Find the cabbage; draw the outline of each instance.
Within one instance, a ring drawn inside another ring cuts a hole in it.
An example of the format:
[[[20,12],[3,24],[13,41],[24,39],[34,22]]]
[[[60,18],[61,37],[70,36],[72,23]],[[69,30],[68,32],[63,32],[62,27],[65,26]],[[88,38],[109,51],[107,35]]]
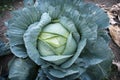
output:
[[[6,23],[8,27],[7,33],[9,40],[10,44],[10,48],[12,52],[17,58],[12,61],[10,66],[9,79],[14,80],[34,80],[32,79],[39,80],[73,80],[77,79],[82,80],[100,80],[107,77],[109,73],[113,57],[112,51],[111,50],[108,45],[109,41],[109,37],[106,31],[105,30],[109,25],[109,20],[107,14],[101,9],[94,4],[90,3],[86,3],[81,0],[36,0],[34,4],[32,0],[28,0],[28,1],[30,5],[26,6],[27,4],[27,0],[25,0],[25,7],[22,9],[12,12],[13,16],[10,20]],[[38,67],[38,74],[33,70],[37,70],[36,69],[32,69],[35,74],[37,74],[38,75],[32,78],[28,78],[33,76],[34,75],[28,72],[31,71],[31,67],[34,68]],[[27,69],[25,67],[26,65]],[[24,59],[29,59],[27,60]]]

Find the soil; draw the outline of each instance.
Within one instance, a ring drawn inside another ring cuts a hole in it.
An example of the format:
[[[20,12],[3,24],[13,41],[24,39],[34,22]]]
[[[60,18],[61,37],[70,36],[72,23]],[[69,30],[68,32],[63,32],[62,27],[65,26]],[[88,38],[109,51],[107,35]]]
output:
[[[10,12],[12,11],[20,8],[23,7],[23,3],[21,2],[24,0],[18,0],[16,1],[12,2],[14,3],[10,3],[12,7],[12,10],[6,9],[5,11],[1,11],[0,9],[0,40],[4,41],[5,43],[8,42],[8,41],[5,35],[7,27],[4,25],[5,20],[6,21],[11,17]],[[115,60],[114,58],[113,64],[116,70],[117,71],[112,72],[110,78],[110,80],[120,80],[120,69],[119,71],[120,65],[116,63],[120,63],[120,47],[117,46],[115,42],[111,39],[110,46],[113,51],[113,52],[115,56]],[[13,56],[14,55],[10,55],[8,56],[4,56],[0,57],[0,77],[1,75],[5,75],[9,74],[6,72],[8,72],[8,68],[6,64],[8,64],[8,63]],[[114,5],[118,3],[120,3],[120,0],[84,0],[87,2],[92,2],[98,5],[101,5],[107,7],[105,8],[110,8]]]

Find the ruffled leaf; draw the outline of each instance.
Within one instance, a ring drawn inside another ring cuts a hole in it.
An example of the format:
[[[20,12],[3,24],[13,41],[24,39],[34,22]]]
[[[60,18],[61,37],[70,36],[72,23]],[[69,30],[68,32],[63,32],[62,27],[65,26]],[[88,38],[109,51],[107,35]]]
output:
[[[8,21],[7,23],[6,21],[6,26],[8,26],[7,36],[8,36],[10,43],[10,48],[13,54],[14,54],[18,57],[26,58],[27,57],[26,50],[23,39],[23,36],[26,30],[29,26],[29,25],[34,23],[34,22],[38,21],[41,15],[39,11],[34,7],[31,7],[27,8],[23,8],[23,9],[12,12],[13,16],[13,18]]]
[[[50,18],[49,14],[45,13],[41,16],[40,22],[36,23],[33,24],[29,26],[29,27],[26,31],[24,35],[24,38],[25,46],[27,50],[27,52],[29,56],[33,61],[39,65],[41,64],[41,60],[39,56],[40,56],[40,55],[36,47],[37,47],[37,42],[38,36],[41,31],[42,28],[46,25],[51,22],[51,16]]]
[[[61,17],[60,19],[60,23],[70,32],[72,33],[74,38],[75,38],[76,42],[79,42],[80,39],[80,35],[77,30],[75,24],[72,22],[73,21],[65,17]]]
[[[34,0],[24,0],[24,5],[25,7],[34,5]]]
[[[69,33],[60,23],[52,23],[54,24],[50,24],[43,29],[43,32],[46,32],[56,34],[61,35],[65,37],[67,37]]]
[[[47,68],[45,69],[43,69],[43,71],[47,76],[48,79],[53,80],[69,80],[67,79],[71,80],[75,80],[79,75],[78,73],[66,76],[67,77],[62,78],[58,78],[53,76],[49,73],[49,69]],[[57,73],[54,75],[59,75]],[[66,73],[65,71],[64,73]],[[61,76],[60,74],[59,76]]]
[[[10,48],[14,55],[19,57],[22,58],[26,58],[28,56],[26,50],[25,46],[23,44],[21,45],[10,46]]]
[[[72,36],[71,32],[69,36],[68,35],[68,39],[66,45],[66,46],[63,53],[61,54],[64,55],[70,55],[75,53],[73,52],[75,52],[77,47],[77,43],[76,42]]]
[[[55,64],[58,65],[59,65],[64,62],[73,55],[54,55],[52,56],[41,57],[42,59]]]
[[[86,65],[86,66],[95,65],[100,63],[107,59],[112,59],[113,57],[112,51],[111,50],[108,46],[108,45],[105,40],[101,37],[99,37],[93,45],[93,43],[89,44],[91,43],[87,44],[86,48],[88,49],[85,49],[83,53],[82,52],[81,56],[84,61]]]
[[[74,74],[80,72],[78,71],[74,71],[71,69],[66,72],[61,72],[57,70],[53,69],[51,69],[50,72],[51,75],[56,77],[59,78],[64,78],[66,76]]]
[[[99,64],[89,67],[85,73],[81,75],[81,80],[87,80],[85,79],[90,80],[101,80],[105,78],[108,78],[109,74],[108,74],[110,70],[111,64],[110,65],[111,61],[109,62],[108,60],[107,62],[103,62]]]
[[[54,49],[48,44],[47,43],[42,41],[38,41],[38,50],[41,56],[50,56],[55,55]]]
[[[62,68],[69,68],[77,59],[86,45],[86,39],[82,40],[79,42],[77,50],[73,57],[66,62],[61,65]]]
[[[57,19],[62,11],[62,5],[64,1],[65,0],[58,0],[60,1],[56,0],[36,0],[35,4],[36,8],[37,6],[38,8],[42,13],[47,12],[48,12],[53,19]],[[38,5],[39,5],[39,6],[38,7]]]
[[[39,72],[35,80],[48,80],[48,79],[45,74],[41,68],[39,68],[39,71],[37,72]]]
[[[27,59],[18,58],[14,58],[11,63],[9,67],[10,71],[9,72],[9,79],[12,80],[34,80],[36,78],[37,72],[37,66],[34,62],[27,58]]]
[[[93,21],[89,20],[83,19],[84,20],[80,22],[80,26],[79,29],[81,33],[81,38],[84,38],[82,39],[87,38],[89,40],[95,40],[97,37],[97,27],[98,29],[97,23],[96,25]]]

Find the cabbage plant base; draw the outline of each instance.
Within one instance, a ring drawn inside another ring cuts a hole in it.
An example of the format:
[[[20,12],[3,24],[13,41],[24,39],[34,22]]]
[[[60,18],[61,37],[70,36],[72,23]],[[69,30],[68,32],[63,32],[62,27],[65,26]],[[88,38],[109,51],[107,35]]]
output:
[[[9,79],[14,80],[69,80],[73,80],[77,79],[82,80],[101,80],[108,77],[112,63],[113,55],[111,50],[108,46],[109,41],[109,37],[106,31],[105,30],[109,25],[109,20],[106,13],[101,9],[94,4],[90,3],[85,3],[81,0],[36,0],[35,4],[34,5],[32,0],[28,0],[28,2],[30,1],[31,2],[29,6],[27,6],[22,9],[12,12],[13,16],[6,24],[8,28],[7,34],[10,42],[10,48],[12,52],[17,58],[10,62],[11,64],[10,63]]]

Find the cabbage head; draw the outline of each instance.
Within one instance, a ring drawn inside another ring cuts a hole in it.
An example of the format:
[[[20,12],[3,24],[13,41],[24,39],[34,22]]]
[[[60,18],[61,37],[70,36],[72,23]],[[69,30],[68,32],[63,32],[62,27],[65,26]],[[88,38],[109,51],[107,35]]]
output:
[[[24,0],[28,2],[30,1],[29,6],[25,6],[23,9],[17,10],[12,12],[13,16],[12,17],[6,24],[8,27],[7,33],[10,44],[10,48],[12,52],[16,57],[10,62],[9,69],[10,69],[9,74],[9,79],[14,80],[77,80],[75,79],[82,80],[101,80],[107,77],[110,71],[111,64],[112,60],[113,57],[112,52],[108,45],[109,41],[109,37],[105,29],[109,26],[109,20],[107,14],[101,9],[94,4],[90,3],[85,3],[84,1],[80,0],[36,0],[34,4],[33,2],[35,1],[31,0]]]

